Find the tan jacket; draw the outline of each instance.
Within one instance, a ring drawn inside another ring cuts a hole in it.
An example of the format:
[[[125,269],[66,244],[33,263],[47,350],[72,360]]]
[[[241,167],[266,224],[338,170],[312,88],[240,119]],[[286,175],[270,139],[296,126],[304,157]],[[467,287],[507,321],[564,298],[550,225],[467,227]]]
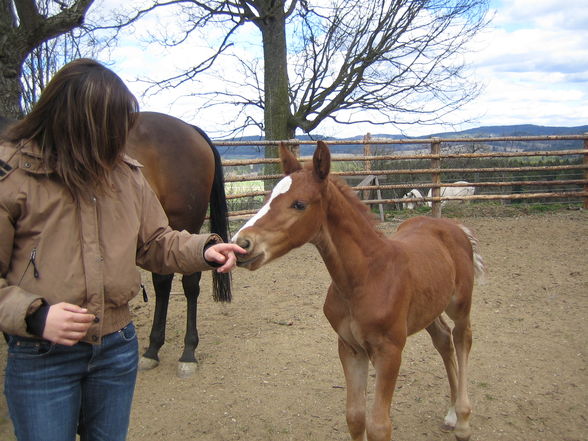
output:
[[[0,142],[0,331],[28,337],[25,319],[28,309],[42,297],[51,305],[64,301],[84,307],[97,317],[83,341],[98,343],[101,337],[120,329],[131,321],[128,303],[139,291],[141,280],[137,265],[147,270],[162,274],[177,273],[187,274],[212,268],[203,258],[204,246],[211,241],[222,241],[219,236],[212,234],[192,235],[185,231],[174,231],[169,227],[167,218],[158,200],[140,171],[140,164],[128,157],[112,174],[112,193],[76,204],[64,186],[51,171],[43,168],[39,149],[29,143],[18,150],[14,145]]]

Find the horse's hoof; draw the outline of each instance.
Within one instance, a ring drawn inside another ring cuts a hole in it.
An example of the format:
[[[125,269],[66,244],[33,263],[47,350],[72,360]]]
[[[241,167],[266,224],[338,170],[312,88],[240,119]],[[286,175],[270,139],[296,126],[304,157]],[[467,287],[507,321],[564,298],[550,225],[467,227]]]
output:
[[[469,441],[472,434],[462,435],[455,434],[456,440],[459,441]]]
[[[471,436],[471,430],[469,426],[469,424],[457,424],[454,430],[454,434],[456,438],[457,441],[469,441]]]
[[[446,433],[453,432],[455,427],[455,426],[445,423],[443,423],[440,428],[441,431]]]
[[[160,361],[145,357],[141,357],[139,361],[139,370],[144,371],[150,370],[156,368],[159,364],[159,362]]]
[[[177,374],[179,378],[187,378],[192,376],[196,372],[198,367],[198,363],[196,362],[179,362],[178,367]]]

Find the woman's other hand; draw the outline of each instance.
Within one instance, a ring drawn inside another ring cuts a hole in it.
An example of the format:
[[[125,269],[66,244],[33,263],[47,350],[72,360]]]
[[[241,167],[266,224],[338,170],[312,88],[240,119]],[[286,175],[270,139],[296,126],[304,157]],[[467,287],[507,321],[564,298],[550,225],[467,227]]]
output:
[[[94,314],[87,313],[87,309],[69,303],[61,302],[50,307],[48,312],[42,337],[54,343],[71,346],[79,342],[85,336],[95,317]]]

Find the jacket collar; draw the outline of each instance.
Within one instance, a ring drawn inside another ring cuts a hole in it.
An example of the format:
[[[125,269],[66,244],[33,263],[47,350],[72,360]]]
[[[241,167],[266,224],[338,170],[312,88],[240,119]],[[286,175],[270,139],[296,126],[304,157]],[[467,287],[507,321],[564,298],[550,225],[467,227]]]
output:
[[[43,158],[42,153],[37,144],[31,141],[27,142],[23,142],[18,146],[21,153],[19,161],[19,168],[35,174],[49,174],[55,171],[43,163]]]

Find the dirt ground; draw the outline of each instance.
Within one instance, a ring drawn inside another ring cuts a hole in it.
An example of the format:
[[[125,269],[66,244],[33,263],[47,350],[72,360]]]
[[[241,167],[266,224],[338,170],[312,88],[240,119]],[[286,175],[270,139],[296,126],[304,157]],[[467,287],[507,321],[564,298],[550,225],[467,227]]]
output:
[[[201,441],[341,441],[349,439],[344,416],[345,385],[336,350],[336,337],[322,313],[322,303],[330,279],[316,250],[309,244],[255,272],[238,269],[234,274],[234,302],[228,305],[214,303],[210,294],[210,274],[204,275],[199,306],[200,345],[197,352],[200,367],[193,377],[182,380],[175,375],[184,329],[184,298],[176,284],[170,310],[166,344],[160,354],[162,361],[157,369],[139,374],[128,441],[196,440]],[[466,218],[460,219],[478,234],[482,253],[490,270],[485,284],[475,286],[473,314],[474,345],[470,360],[470,395],[474,408],[471,421],[474,441],[588,441],[588,213],[581,211],[566,211],[552,214],[497,218]],[[448,388],[442,363],[425,332],[409,338],[392,409],[395,440],[412,441],[454,440],[453,435],[439,430],[448,405]],[[140,296],[132,303],[142,347],[146,346],[154,302],[144,303]],[[0,400],[0,440],[14,441],[2,396]],[[380,226],[387,233],[394,231],[398,223],[394,220]],[[0,352],[2,374],[5,361],[5,345]]]

